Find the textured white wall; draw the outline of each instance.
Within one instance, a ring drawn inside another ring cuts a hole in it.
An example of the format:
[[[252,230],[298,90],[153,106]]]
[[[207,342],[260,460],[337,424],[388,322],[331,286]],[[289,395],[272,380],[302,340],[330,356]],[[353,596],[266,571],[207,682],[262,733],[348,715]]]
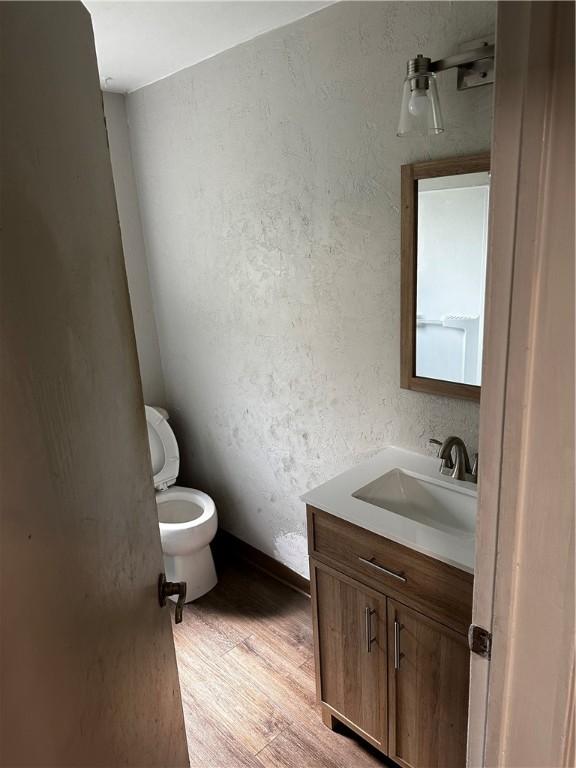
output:
[[[158,337],[154,312],[138,202],[135,186],[124,95],[103,92],[103,98],[114,183],[134,326],[143,392],[146,403],[162,405],[165,399],[165,393]]]
[[[406,58],[422,52],[435,58],[455,52],[458,44],[493,30],[495,3],[342,2],[131,94],[127,100],[132,146],[164,368],[167,400],[182,453],[181,481],[204,489],[215,497],[223,527],[305,575],[306,571],[305,511],[298,494],[368,457],[388,443],[425,451],[430,436],[461,435],[472,449],[477,445],[478,406],[464,401],[409,392],[399,388],[400,224],[400,165],[407,162],[489,149],[492,86],[457,94],[454,70],[439,77],[447,132],[433,139],[399,140],[395,135]]]

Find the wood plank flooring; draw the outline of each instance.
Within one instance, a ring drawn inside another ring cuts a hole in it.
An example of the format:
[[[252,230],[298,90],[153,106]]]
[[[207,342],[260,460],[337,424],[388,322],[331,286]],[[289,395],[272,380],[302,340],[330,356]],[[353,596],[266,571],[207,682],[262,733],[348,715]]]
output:
[[[230,563],[219,567],[219,584],[211,593],[184,608],[183,623],[173,626],[191,765],[195,768],[370,768],[391,764],[349,731],[333,732],[323,725],[315,697],[310,599],[246,563]]]

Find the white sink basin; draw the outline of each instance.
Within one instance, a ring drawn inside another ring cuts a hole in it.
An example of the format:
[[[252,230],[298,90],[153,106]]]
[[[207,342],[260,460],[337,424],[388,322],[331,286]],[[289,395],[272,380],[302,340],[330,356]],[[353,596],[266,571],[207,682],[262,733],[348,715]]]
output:
[[[395,468],[352,493],[353,497],[411,519],[428,526],[451,533],[474,535],[476,510],[476,496],[474,492],[399,468]]]
[[[477,501],[477,486],[471,482],[455,480],[439,473],[440,461],[437,457],[426,456],[389,445],[376,455],[304,494],[302,500],[311,506],[430,556],[472,573],[474,568],[475,524]]]

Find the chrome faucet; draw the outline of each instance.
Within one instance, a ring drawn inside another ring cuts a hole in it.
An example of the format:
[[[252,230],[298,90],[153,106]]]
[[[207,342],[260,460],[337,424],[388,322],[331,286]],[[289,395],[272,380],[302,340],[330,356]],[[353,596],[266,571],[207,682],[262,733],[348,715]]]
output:
[[[467,450],[465,445],[462,439],[456,436],[449,436],[442,444],[439,440],[432,439],[428,442],[439,446],[438,456],[441,460],[439,471],[444,474],[448,474],[447,469],[452,478],[460,480],[467,480],[466,475],[469,475],[472,482],[477,482],[477,456],[475,460],[474,471],[472,470]]]

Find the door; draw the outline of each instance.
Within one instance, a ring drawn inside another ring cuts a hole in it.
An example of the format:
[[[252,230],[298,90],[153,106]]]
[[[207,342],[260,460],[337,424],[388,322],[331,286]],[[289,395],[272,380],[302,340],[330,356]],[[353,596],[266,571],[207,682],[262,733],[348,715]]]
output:
[[[317,624],[317,640],[319,649],[321,701],[329,705],[337,714],[342,715],[382,749],[386,749],[386,601],[347,577],[339,576],[317,564],[313,568],[313,591]]]
[[[159,608],[156,591],[162,559],[142,399],[90,17],[78,2],[0,3],[1,52],[3,225],[1,267],[1,464],[0,608],[2,617],[0,724],[0,763],[5,766],[184,766],[188,761],[169,610]]]
[[[480,415],[480,463],[473,622],[493,632],[491,659],[471,654],[469,766],[574,766],[574,664],[575,652],[574,605],[574,65],[574,2],[499,2],[498,6],[490,228],[483,382]]]
[[[415,768],[465,768],[466,752],[469,670],[469,652],[466,638],[441,624],[390,599],[388,599],[389,756],[404,766]]]

